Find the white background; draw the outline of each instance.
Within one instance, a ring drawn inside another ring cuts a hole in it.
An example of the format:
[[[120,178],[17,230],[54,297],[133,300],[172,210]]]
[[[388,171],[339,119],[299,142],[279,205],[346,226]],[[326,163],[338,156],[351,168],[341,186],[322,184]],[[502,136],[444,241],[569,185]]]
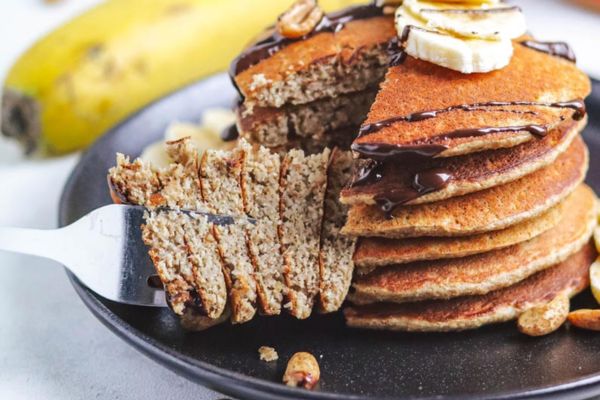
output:
[[[74,292],[58,264],[29,257],[0,253],[0,399],[45,399],[50,400],[93,399],[162,399],[166,398],[212,400],[222,396],[178,377],[135,351],[107,330],[87,311]],[[50,160],[24,160],[15,146],[0,137],[0,225],[45,228],[52,228],[56,225],[58,200],[63,183],[77,160],[77,155]],[[567,40],[573,45],[579,60],[578,64],[589,73],[600,78],[600,15],[571,8],[566,1],[550,0],[524,0],[513,2],[523,6],[532,32],[541,40]],[[0,0],[0,79],[4,76],[15,58],[43,33],[99,1],[95,0],[65,0],[54,5],[46,5],[40,0]]]

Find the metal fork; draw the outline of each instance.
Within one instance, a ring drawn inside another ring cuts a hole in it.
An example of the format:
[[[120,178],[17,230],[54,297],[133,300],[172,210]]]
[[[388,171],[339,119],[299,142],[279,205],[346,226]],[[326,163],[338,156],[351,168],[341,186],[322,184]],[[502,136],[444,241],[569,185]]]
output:
[[[145,245],[142,240],[141,228],[145,208],[139,206],[119,205],[110,205],[95,210],[69,226],[54,230],[40,230],[16,228],[0,228],[0,250],[3,250],[48,258],[59,262],[65,266],[84,284],[92,290],[103,297],[117,302],[135,305],[165,307],[166,303],[164,291],[152,283],[156,274]],[[225,225],[235,222],[232,217],[201,213],[196,213],[206,215],[210,223]]]

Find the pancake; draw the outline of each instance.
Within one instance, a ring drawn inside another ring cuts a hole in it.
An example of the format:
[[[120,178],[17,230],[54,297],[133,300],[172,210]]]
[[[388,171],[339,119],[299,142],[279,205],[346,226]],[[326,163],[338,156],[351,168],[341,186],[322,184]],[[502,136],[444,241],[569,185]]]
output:
[[[345,23],[342,29],[337,32],[321,32],[304,39],[292,42],[270,56],[247,68],[240,70],[240,60],[254,49],[248,49],[233,63],[231,73],[237,86],[247,105],[257,105],[265,107],[280,107],[286,104],[304,104],[320,99],[363,90],[376,84],[382,80],[388,68],[387,46],[389,41],[397,35],[392,16],[377,16],[372,18],[358,19]],[[346,9],[333,15],[341,15],[352,9]],[[376,13],[382,14],[380,9]]]
[[[504,322],[516,318],[523,312],[531,308],[545,304],[562,292],[572,297],[589,286],[589,268],[597,254],[592,244],[587,244],[577,253],[558,265],[540,272],[516,285],[481,296],[473,296],[457,298],[450,300],[437,300],[417,303],[395,304],[379,304],[351,307],[343,310],[348,325],[352,327],[387,330],[428,332],[455,331],[477,328],[487,324]]]
[[[560,202],[584,179],[588,164],[587,150],[581,139],[577,138],[568,151],[564,153],[552,164],[518,180],[504,185],[434,203],[399,207],[394,210],[390,220],[377,206],[357,205],[350,207],[347,222],[342,233],[355,236],[373,236],[395,238],[429,236],[466,236],[503,229],[540,215]]]
[[[328,98],[297,106],[285,106],[280,108],[254,107],[251,111],[244,105],[238,107],[237,114],[238,128],[240,135],[252,143],[260,144],[271,148],[285,145],[294,138],[307,139],[318,142],[325,142],[327,132],[349,127],[356,127],[353,136],[349,139],[348,143],[352,142],[358,132],[358,127],[364,120],[376,94],[376,90],[371,89],[364,91],[347,94],[332,98]]]
[[[363,127],[363,135],[356,140],[354,144],[385,144],[410,151],[415,146],[444,146],[435,155],[439,157],[449,157],[491,149],[510,147],[532,140],[536,134],[529,127],[533,125],[553,129],[563,120],[570,118],[580,119],[585,113],[569,107],[580,108],[574,105],[547,106],[547,104],[585,99],[591,92],[590,79],[571,62],[515,43],[513,56],[509,65],[503,69],[483,74],[465,74],[408,56],[403,64],[390,68]],[[405,117],[430,111],[438,111],[438,115],[404,119],[378,128],[373,125],[391,118]],[[512,128],[495,133],[473,132],[464,132],[465,129],[491,128]],[[468,109],[460,108],[447,111],[448,107],[469,105]],[[545,105],[534,104],[514,105],[515,102],[540,103]],[[476,104],[489,104],[485,106],[471,107]],[[490,102],[509,103],[489,105]]]
[[[355,185],[343,191],[341,201],[347,204],[417,204],[434,202],[470,193],[514,181],[551,163],[568,148],[575,137],[585,126],[586,120],[578,121],[569,120],[563,123],[546,137],[508,149],[492,150],[459,157],[433,159],[423,163],[419,162],[401,164],[395,163],[384,163],[377,171],[382,177],[373,183],[368,180]],[[442,171],[446,176],[444,184],[427,186],[424,191],[413,188],[417,177],[427,175],[431,171]],[[355,175],[355,181],[362,173],[359,169]],[[579,143],[575,145],[581,147],[581,139],[578,139]]]
[[[565,201],[566,205],[561,203],[537,217],[502,230],[472,236],[460,237],[433,237],[398,239],[374,238],[360,238],[354,256],[354,260],[358,274],[366,274],[381,266],[408,263],[418,261],[457,258],[486,252],[507,247],[533,238],[554,227],[560,220],[564,207],[576,206],[573,201],[576,197],[572,195]]]
[[[563,261],[578,251],[590,240],[597,223],[597,198],[589,187],[581,185],[573,194],[558,225],[533,239],[505,248],[467,257],[448,260],[427,261],[379,268],[367,276],[358,278],[353,285],[354,289],[351,299],[354,303],[363,304],[378,302],[403,302],[432,299],[442,299],[470,295],[480,295],[516,284],[537,272]]]

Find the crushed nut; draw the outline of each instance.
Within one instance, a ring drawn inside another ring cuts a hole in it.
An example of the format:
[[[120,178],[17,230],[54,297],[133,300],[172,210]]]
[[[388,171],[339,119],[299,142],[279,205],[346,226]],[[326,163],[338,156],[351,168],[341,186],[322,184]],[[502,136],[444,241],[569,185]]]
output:
[[[569,298],[566,294],[560,294],[551,301],[541,306],[532,308],[524,312],[518,319],[518,328],[520,332],[530,336],[541,336],[549,334],[559,329],[566,320],[569,312],[570,303]]]
[[[266,346],[262,346],[258,349],[260,360],[268,362],[276,361],[279,357],[277,351],[272,347]]]
[[[294,387],[303,387],[310,390],[317,384],[320,378],[320,369],[317,361],[312,354],[305,352],[294,353],[288,363],[283,377],[283,381],[286,385]]]
[[[581,309],[569,313],[568,318],[569,322],[574,326],[578,328],[597,331],[600,331],[600,309]]]
[[[278,32],[283,36],[290,39],[296,39],[311,33],[324,16],[323,12],[320,8],[315,0],[297,0],[290,8],[279,17],[276,26]]]

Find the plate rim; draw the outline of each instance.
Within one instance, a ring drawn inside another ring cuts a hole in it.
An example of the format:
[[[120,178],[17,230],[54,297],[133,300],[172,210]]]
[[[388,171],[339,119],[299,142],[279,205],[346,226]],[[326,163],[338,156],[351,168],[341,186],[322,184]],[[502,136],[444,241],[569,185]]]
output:
[[[101,302],[99,297],[79,281],[69,270],[65,268],[66,274],[77,294],[84,304],[96,318],[112,332],[146,356],[189,380],[230,396],[247,396],[278,399],[285,398],[291,399],[320,400],[346,399],[351,400],[387,400],[392,398],[386,397],[369,397],[360,395],[302,390],[288,387],[282,384],[246,375],[213,365],[175,352],[140,331],[112,312]],[[403,397],[408,399],[431,400],[435,399],[458,400],[485,400],[562,398],[567,395],[571,398],[584,398],[600,394],[600,372],[554,385],[550,385],[530,390],[514,390],[495,393],[453,396],[441,395],[429,397]],[[206,76],[203,80],[182,87],[146,105],[111,128],[91,145],[81,156],[69,176],[62,190],[59,202],[58,221],[60,228],[68,224],[67,216],[69,208],[66,199],[75,187],[75,182],[95,149],[117,135],[122,126],[135,119],[153,105],[217,75]],[[592,79],[593,87],[600,87],[600,81]]]

